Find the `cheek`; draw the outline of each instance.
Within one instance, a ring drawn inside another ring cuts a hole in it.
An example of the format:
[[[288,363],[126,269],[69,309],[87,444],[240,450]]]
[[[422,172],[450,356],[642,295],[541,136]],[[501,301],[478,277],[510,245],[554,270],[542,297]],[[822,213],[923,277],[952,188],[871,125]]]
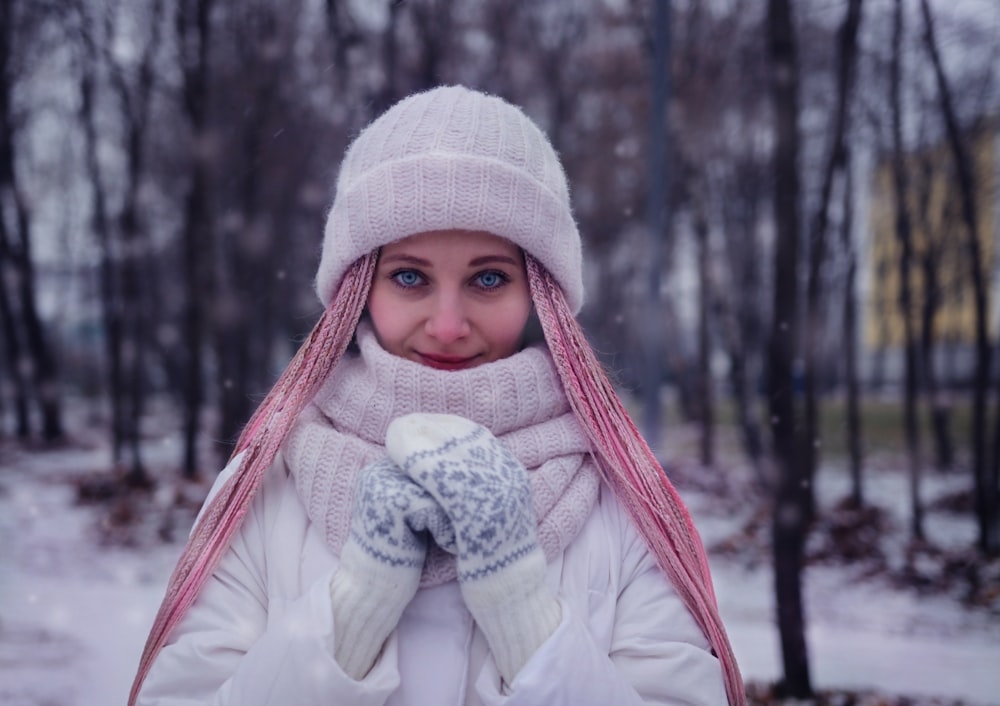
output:
[[[393,304],[389,297],[385,296],[385,292],[377,288],[373,288],[369,296],[367,308],[376,337],[382,348],[391,353],[396,353],[401,344],[401,340],[405,332],[402,325],[400,307]]]
[[[530,312],[530,302],[517,301],[505,309],[502,316],[497,316],[494,320],[497,324],[494,330],[495,334],[494,340],[502,351],[502,358],[511,355],[520,348]]]

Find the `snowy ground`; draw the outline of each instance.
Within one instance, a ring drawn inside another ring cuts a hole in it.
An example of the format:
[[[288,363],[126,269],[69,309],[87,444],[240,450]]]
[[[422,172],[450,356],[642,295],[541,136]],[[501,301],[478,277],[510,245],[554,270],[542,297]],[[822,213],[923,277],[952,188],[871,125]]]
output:
[[[165,485],[139,509],[145,522],[137,522],[135,504],[113,502],[78,504],[76,480],[95,477],[109,463],[106,449],[95,443],[28,453],[5,445],[0,451],[0,706],[98,706],[124,704],[141,648],[197,501],[205,486],[186,488],[184,496],[196,499],[176,509],[174,490]],[[880,571],[871,558],[852,564],[830,561],[809,567],[805,581],[809,649],[814,687],[825,690],[852,690],[890,696],[828,703],[1000,706],[1000,585],[987,585],[983,590],[995,600],[973,608],[962,602],[962,582],[939,586],[933,575],[944,565],[932,553],[914,558],[912,572],[925,579],[923,588],[892,580],[905,564],[906,477],[893,462],[875,460],[866,489],[871,501],[891,511],[889,524],[875,541],[884,549]],[[724,470],[704,471],[681,459],[673,459],[672,470],[709,547],[722,611],[747,682],[765,684],[778,678],[781,672],[765,531],[744,531],[751,519],[760,515],[745,469],[734,463]],[[968,514],[931,512],[927,524],[928,540],[936,547],[959,550],[972,544],[975,529]],[[835,466],[823,468],[816,487],[821,508],[830,506],[846,493],[846,472]],[[968,484],[965,476],[929,476],[924,489],[928,501]],[[164,470],[178,456],[174,442],[153,440],[149,452],[150,466]],[[163,542],[161,534],[173,534],[174,542]],[[825,540],[819,531],[813,549]]]
[[[907,475],[896,466],[873,470],[865,486],[868,502],[893,511],[888,518],[889,525],[877,538],[880,554],[853,562],[829,561],[810,564],[804,580],[811,672],[815,689],[873,691],[885,694],[913,699],[912,703],[1000,704],[1000,578],[995,560],[978,573],[990,584],[981,588],[976,607],[963,600],[969,590],[962,579],[947,576],[956,557],[979,561],[969,549],[976,536],[971,514],[928,512],[925,523],[927,546],[914,554],[907,570],[908,504]],[[739,509],[741,484],[720,494],[698,483],[700,490],[682,489],[708,547],[721,609],[740,664],[748,681],[767,683],[781,678],[780,651],[774,617],[772,574],[766,546],[750,547],[767,541],[767,522],[752,540],[740,531],[755,513],[753,506]],[[821,513],[848,494],[847,469],[829,464],[817,478],[817,495]],[[922,497],[929,503],[969,485],[967,475],[929,476],[924,480]],[[817,555],[831,540],[821,524],[810,539],[811,554]]]

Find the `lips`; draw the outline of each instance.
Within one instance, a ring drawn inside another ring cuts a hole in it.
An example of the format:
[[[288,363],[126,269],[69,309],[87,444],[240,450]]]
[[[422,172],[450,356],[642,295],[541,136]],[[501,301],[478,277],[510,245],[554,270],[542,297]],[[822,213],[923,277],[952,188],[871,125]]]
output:
[[[431,354],[418,352],[417,354],[421,363],[430,367],[441,370],[459,370],[474,366],[478,356],[465,357],[440,354]]]

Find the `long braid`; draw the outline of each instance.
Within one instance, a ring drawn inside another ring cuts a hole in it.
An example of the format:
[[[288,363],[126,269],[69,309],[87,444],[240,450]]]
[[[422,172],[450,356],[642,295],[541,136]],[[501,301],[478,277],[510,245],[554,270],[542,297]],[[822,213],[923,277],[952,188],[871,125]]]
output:
[[[603,476],[636,524],[653,554],[704,633],[722,665],[729,701],[732,706],[745,706],[746,697],[738,666],[719,614],[705,551],[691,518],[678,494],[664,474],[653,454],[629,417],[571,311],[558,284],[538,261],[526,253],[526,261],[532,298],[559,375],[575,414],[592,444]]]
[[[132,706],[155,658],[173,630],[186,613],[229,546],[259,488],[264,473],[271,464],[300,412],[313,397],[339,361],[350,342],[366,302],[377,260],[377,250],[356,261],[346,273],[334,298],[292,360],[253,415],[239,438],[232,457],[246,452],[237,470],[219,490],[202,514],[189,539],[173,572],[144,649],[128,702]]]

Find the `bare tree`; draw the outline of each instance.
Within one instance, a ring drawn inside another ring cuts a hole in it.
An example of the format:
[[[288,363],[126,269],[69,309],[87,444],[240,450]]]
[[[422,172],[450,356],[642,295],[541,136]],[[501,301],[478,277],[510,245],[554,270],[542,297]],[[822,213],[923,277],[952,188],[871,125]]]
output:
[[[399,86],[399,42],[397,32],[397,28],[399,24],[399,16],[403,6],[401,2],[391,2],[389,6],[389,14],[386,26],[381,35],[381,61],[384,77],[382,85],[376,94],[372,112],[377,115],[383,112],[402,97],[406,92]]]
[[[850,152],[846,150],[844,168],[845,178],[842,193],[842,217],[840,236],[846,263],[843,292],[844,328],[844,352],[846,387],[846,411],[847,437],[851,479],[851,500],[854,508],[861,508],[864,504],[863,479],[863,447],[857,355],[858,350],[857,331],[857,298],[855,293],[857,265],[857,255],[852,234],[852,228],[854,211],[853,200],[854,192]]]
[[[903,0],[895,0],[893,20],[892,53],[889,84],[892,131],[892,166],[895,209],[895,233],[900,246],[899,269],[899,309],[903,325],[905,365],[904,400],[904,423],[909,465],[911,516],[911,534],[914,540],[923,540],[923,510],[920,495],[920,485],[922,466],[917,411],[919,365],[918,356],[918,344],[914,330],[912,286],[911,282],[913,257],[912,228],[909,206],[909,182],[902,131],[902,117],[903,111],[901,93],[903,85],[902,48],[904,32]]]
[[[667,157],[669,128],[665,118],[670,99],[671,81],[670,6],[666,0],[655,0],[653,48],[650,57],[650,125],[649,176],[647,200],[647,221],[649,244],[649,259],[647,264],[646,321],[644,340],[643,432],[651,448],[658,451],[662,434],[662,409],[660,396],[662,373],[661,361],[663,344],[662,331],[656,320],[662,315],[661,286],[668,215]]]
[[[759,382],[762,378],[763,354],[765,347],[765,313],[756,293],[762,291],[764,274],[761,264],[763,253],[758,227],[765,194],[764,167],[753,154],[733,156],[731,170],[721,187],[721,209],[724,227],[726,261],[730,285],[717,293],[721,303],[721,327],[730,365],[730,383],[744,450],[755,471],[757,484],[761,490],[770,489],[772,481],[765,473],[765,434],[761,411],[757,402]]]
[[[213,232],[209,202],[211,142],[208,110],[210,19],[213,0],[178,0],[175,9],[175,27],[182,77],[182,105],[190,126],[192,148],[189,183],[185,200],[182,245],[185,283],[185,299],[183,316],[186,358],[183,399],[183,443],[182,476],[189,479],[196,477],[198,466],[197,441],[201,425],[201,411],[204,399],[204,303],[210,293],[211,255],[214,249],[212,239]]]
[[[765,254],[760,237],[762,203],[770,196],[769,166],[762,140],[754,138],[768,128],[765,48],[758,42],[739,39],[753,37],[764,13],[752,3],[738,2],[720,12],[701,2],[674,10],[679,28],[673,60],[676,98],[670,109],[674,138],[675,184],[671,194],[676,211],[690,218],[697,259],[711,251],[700,247],[719,232],[725,242],[721,267],[715,264],[703,290],[708,299],[698,298],[697,319],[691,331],[674,336],[672,340],[693,340],[693,344],[667,347],[692,350],[691,362],[682,368],[672,363],[670,371],[678,387],[685,417],[702,426],[703,457],[708,457],[714,434],[714,395],[707,388],[710,355],[716,346],[723,347],[729,358],[730,384],[745,450],[761,487],[770,487],[763,463],[764,447],[758,396],[763,375],[764,336],[762,322],[767,308],[760,285],[766,269],[760,265]],[[731,130],[734,118],[742,123],[742,130]],[[728,47],[724,53],[715,50],[722,42]]]
[[[771,70],[775,121],[774,174],[774,217],[776,232],[774,252],[774,299],[768,359],[768,387],[777,478],[772,523],[776,601],[784,674],[782,693],[795,698],[807,698],[812,695],[801,585],[809,505],[802,488],[808,481],[801,455],[802,430],[796,414],[793,384],[793,363],[797,354],[798,326],[799,218],[799,158],[797,49],[791,3],[787,0],[768,0],[767,33]]]
[[[315,250],[329,187],[327,183],[344,126],[326,115],[330,105],[316,101],[309,79],[326,80],[325,75],[307,73],[311,62],[330,52],[321,35],[314,36],[316,53],[300,61],[296,53],[305,3],[257,0],[239,5],[218,4],[218,24],[213,30],[211,83],[213,136],[220,154],[226,155],[225,169],[213,181],[214,245],[211,306],[207,314],[215,366],[219,451],[228,453],[256,400],[272,384],[285,342],[300,335],[316,314],[316,301],[310,290],[308,270],[315,266]]]
[[[994,428],[992,454],[989,477],[990,487],[996,492],[1000,492],[996,489],[1000,488],[1000,408],[995,412],[994,421]],[[1000,377],[998,377],[995,388],[995,396],[1000,407]],[[1000,330],[1000,324],[997,329]]]
[[[129,485],[146,488],[152,482],[142,460],[141,423],[145,412],[146,374],[145,366],[150,334],[148,326],[148,305],[152,300],[148,286],[150,281],[148,267],[149,238],[148,225],[143,220],[140,196],[147,174],[146,154],[148,134],[151,128],[150,109],[156,78],[155,62],[160,44],[164,0],[152,0],[148,17],[149,36],[142,49],[138,63],[134,68],[128,67],[108,50],[107,59],[111,83],[119,102],[124,134],[125,172],[122,205],[116,219],[116,227],[120,242],[120,307],[123,333],[119,355],[122,363],[121,391],[111,393],[123,395],[124,410],[122,417],[124,446],[128,453],[127,469],[123,480]],[[115,34],[114,19],[117,7],[105,13],[107,42],[111,43]]]
[[[695,136],[706,127],[711,135],[725,136],[714,152],[698,160],[706,165],[707,184],[715,194],[716,210],[721,217],[726,277],[722,278],[716,296],[720,315],[716,323],[729,358],[730,384],[744,450],[755,470],[757,485],[762,490],[769,490],[774,486],[765,457],[765,408],[760,396],[766,365],[766,322],[771,313],[764,285],[770,270],[764,263],[769,254],[761,225],[770,221],[766,204],[772,195],[770,148],[751,135],[763,133],[770,120],[769,88],[770,72],[765,45],[758,41],[735,41],[727,52],[711,54],[699,60],[704,76],[700,92],[684,92],[679,100],[686,112],[702,101],[704,107],[685,124],[683,145],[695,144]],[[753,37],[760,22],[753,19],[754,4],[744,2],[733,6],[731,15],[716,23],[714,38],[693,36],[691,32],[685,33],[687,40],[695,45],[689,52],[718,45],[726,37]],[[712,123],[712,117],[724,115],[734,110],[747,129],[734,133],[726,130],[724,122]]]
[[[489,86],[500,95],[510,95],[511,87],[511,78],[509,69],[510,55],[516,51],[515,42],[518,36],[518,11],[523,5],[516,0],[494,0],[493,2],[483,3],[483,13],[481,21],[483,25],[490,28],[491,50],[489,63],[483,67],[483,76],[484,84]]]
[[[78,23],[80,55],[78,61],[80,100],[78,116],[84,137],[84,172],[91,190],[90,229],[97,241],[99,256],[99,271],[100,305],[102,316],[106,374],[106,388],[110,397],[112,463],[116,466],[121,462],[125,436],[124,385],[122,379],[122,316],[117,267],[115,261],[111,218],[108,206],[107,186],[99,158],[99,132],[97,124],[97,95],[100,77],[102,54],[99,47],[106,45],[105,39],[97,35],[101,29],[95,22],[86,3],[77,1],[74,6]]]
[[[807,479],[809,514],[814,514],[814,478],[819,461],[819,398],[816,379],[820,353],[820,340],[825,322],[823,307],[823,266],[828,257],[827,233],[830,219],[829,213],[835,179],[840,175],[842,183],[847,166],[846,138],[849,132],[850,106],[857,61],[857,38],[862,17],[862,0],[850,0],[844,19],[838,31],[837,88],[837,101],[830,133],[830,143],[823,175],[819,202],[811,223],[805,319],[804,392],[804,411],[805,441],[802,452]]]
[[[346,93],[349,81],[350,67],[348,54],[351,47],[362,39],[351,21],[350,12],[345,9],[345,3],[334,0],[325,0],[325,9],[326,31],[329,38],[333,58],[336,81],[335,85],[338,95],[342,95]]]
[[[944,72],[935,33],[934,19],[927,0],[920,0],[924,29],[924,41],[931,59],[938,90],[940,108],[944,118],[948,141],[956,169],[968,256],[968,264],[972,280],[975,317],[975,343],[976,359],[973,383],[972,453],[980,550],[986,552],[1000,549],[1000,524],[998,520],[998,499],[997,478],[990,478],[986,430],[988,425],[987,401],[989,392],[992,351],[988,333],[987,285],[978,231],[979,224],[974,171],[957,117],[950,84]]]
[[[0,276],[0,286],[5,288],[3,310],[5,332],[9,337],[8,352],[17,403],[19,434],[28,434],[30,419],[25,402],[33,398],[41,416],[43,439],[55,440],[63,437],[63,430],[56,361],[38,312],[35,269],[32,253],[32,219],[16,169],[17,138],[20,132],[14,104],[15,83],[17,79],[16,54],[17,25],[29,11],[28,4],[10,1],[0,3]]]
[[[918,164],[916,190],[918,194],[916,208],[918,224],[923,236],[917,257],[922,278],[922,292],[920,326],[920,357],[922,364],[922,377],[925,396],[929,410],[935,450],[935,462],[938,469],[943,470],[952,466],[953,451],[949,430],[949,407],[942,392],[937,373],[934,353],[937,340],[936,320],[943,294],[939,274],[940,264],[945,256],[947,235],[938,232],[929,212],[935,175],[933,152],[924,151],[916,160]]]
[[[338,0],[326,0],[324,4],[324,24],[326,49],[333,58],[332,73],[333,105],[337,109],[330,111],[334,122],[325,129],[324,138],[332,147],[332,154],[341,155],[346,147],[350,135],[354,134],[373,117],[376,99],[380,106],[383,100],[368,84],[369,74],[364,70],[373,65],[379,65],[384,54],[377,52],[374,40],[356,20],[348,3]],[[389,49],[387,44],[395,41],[395,30],[396,16],[390,7],[391,24],[381,33],[383,51],[391,51],[395,57],[395,48]]]
[[[10,245],[7,240],[5,231],[0,230],[0,322],[2,326],[4,341],[4,372],[9,379],[12,390],[15,419],[15,435],[22,440],[29,438],[30,430],[28,384],[22,363],[23,357],[21,340],[14,314],[11,296],[8,291],[8,284],[17,276]]]
[[[429,89],[441,83],[443,79],[444,60],[451,54],[449,44],[455,34],[454,0],[433,0],[432,2],[410,3],[410,13],[420,39],[421,54],[416,74],[415,89]]]
[[[714,392],[712,382],[711,359],[712,350],[710,333],[712,317],[711,313],[714,297],[711,270],[711,256],[710,231],[704,207],[701,203],[695,203],[694,230],[696,240],[698,268],[698,377],[701,435],[700,451],[702,464],[707,467],[714,466],[715,415]]]
[[[252,410],[252,397],[268,388],[267,359],[274,333],[274,293],[271,267],[279,261],[270,222],[279,215],[268,208],[273,203],[266,195],[270,180],[278,178],[276,163],[267,162],[269,141],[281,119],[279,112],[290,108],[282,102],[282,74],[287,60],[285,19],[272,3],[256,2],[228,8],[224,21],[228,43],[214,84],[220,106],[219,121],[229,125],[229,142],[223,147],[237,153],[230,165],[236,169],[220,198],[226,216],[223,221],[211,323],[218,376],[219,434],[227,454]],[[297,5],[288,7],[290,17],[297,15]]]

